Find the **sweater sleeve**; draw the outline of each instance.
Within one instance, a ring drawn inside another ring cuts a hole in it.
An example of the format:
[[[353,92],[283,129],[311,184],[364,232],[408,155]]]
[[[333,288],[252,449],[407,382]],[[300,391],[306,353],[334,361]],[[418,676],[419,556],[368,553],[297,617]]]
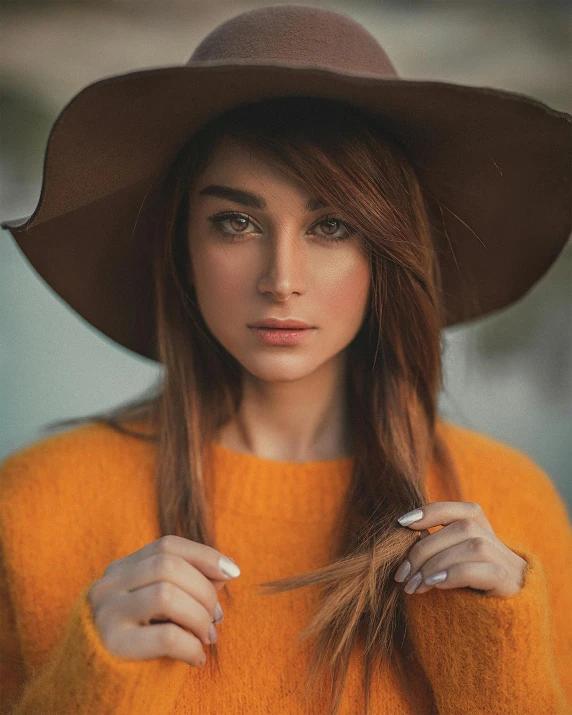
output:
[[[92,581],[91,572],[99,571],[97,545],[87,552],[93,561],[86,569],[84,560],[67,575],[66,564],[74,564],[73,553],[81,551],[89,537],[83,530],[83,524],[100,521],[85,508],[83,521],[69,519],[64,506],[80,511],[80,502],[68,496],[70,479],[60,478],[57,459],[42,448],[34,447],[25,453],[11,457],[0,465],[0,713],[14,715],[126,715],[137,713],[170,714],[191,665],[166,657],[143,660],[122,658],[114,655],[105,647],[95,624],[88,594]],[[70,470],[67,453],[61,461],[66,470]]]
[[[498,715],[539,715],[570,715],[572,711],[572,594],[569,577],[572,570],[572,530],[565,504],[547,476],[531,460],[528,465],[532,479],[529,497],[525,485],[515,497],[505,491],[501,497],[515,503],[504,517],[518,520],[520,538],[504,539],[497,534],[502,543],[527,561],[524,584],[519,593],[511,597],[496,597],[466,588],[443,590],[434,588],[423,594],[413,594],[408,602],[410,633],[424,669],[432,685],[440,715],[453,715],[461,711],[467,715],[487,715],[493,711]]]
[[[147,660],[133,660],[116,657],[105,648],[93,621],[86,587],[76,600],[70,613],[64,636],[40,668],[36,668],[26,678],[24,665],[19,652],[16,627],[12,619],[11,611],[4,602],[0,611],[0,671],[3,681],[3,693],[0,697],[0,711],[18,715],[88,715],[150,713],[165,715],[170,713],[188,667],[185,663],[168,658],[159,658]],[[2,583],[0,593],[7,594],[6,584]]]

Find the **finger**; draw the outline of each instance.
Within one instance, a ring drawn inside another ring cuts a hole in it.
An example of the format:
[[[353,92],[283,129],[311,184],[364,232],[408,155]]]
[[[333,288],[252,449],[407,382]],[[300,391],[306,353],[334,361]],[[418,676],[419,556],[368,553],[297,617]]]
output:
[[[199,639],[173,623],[166,623],[141,627],[133,626],[115,630],[114,635],[106,641],[106,645],[112,652],[125,658],[142,659],[149,659],[159,657],[168,657],[185,662],[196,667],[203,665],[206,660],[205,650]]]
[[[407,513],[398,518],[399,524],[415,530],[447,525],[461,519],[471,519],[490,532],[494,533],[492,528],[480,505],[475,502],[431,502],[420,508]]]
[[[491,536],[489,532],[484,530],[472,520],[460,520],[445,527],[416,542],[407,554],[407,559],[396,570],[394,577],[396,581],[407,581],[427,564],[432,565],[436,563],[435,559],[441,555],[445,560],[450,559],[448,552],[456,546],[466,543],[461,552],[453,561],[472,560],[488,560],[495,552],[495,537]],[[406,570],[406,562],[410,564]],[[439,562],[439,566],[444,566]]]
[[[475,562],[491,562],[500,561],[500,555],[497,555],[497,549],[494,543],[490,541],[485,537],[478,537],[465,540],[437,553],[429,559],[413,564],[408,581],[417,573],[422,574],[423,582],[418,586],[417,591],[423,592],[430,589],[434,584],[426,584],[428,578],[447,570],[457,564]]]
[[[160,552],[152,555],[134,565],[132,569],[126,573],[121,574],[116,580],[113,586],[114,590],[134,591],[157,582],[168,582],[178,587],[203,605],[206,610],[214,616],[214,611],[218,598],[218,592],[213,583],[198,569],[179,556],[171,553]]]
[[[169,582],[160,582],[143,587],[109,600],[101,607],[101,611],[98,615],[100,619],[111,620],[110,615],[102,613],[107,607],[113,611],[113,620],[119,620],[142,626],[148,625],[151,620],[164,621],[168,620],[191,632],[205,644],[210,644],[209,632],[212,622],[211,615],[204,606],[177,586]]]
[[[112,563],[106,571],[106,575],[114,576],[131,569],[137,563],[157,553],[168,553],[179,556],[198,569],[208,578],[212,581],[218,590],[230,579],[240,575],[240,568],[231,560],[229,564],[225,559],[229,559],[219,551],[209,546],[173,534],[163,536],[139,549],[139,550]],[[235,575],[226,575],[222,568],[231,569],[230,573]]]
[[[443,590],[466,587],[483,592],[492,591],[491,595],[493,595],[498,585],[506,579],[506,568],[497,562],[467,562],[450,566],[446,571],[446,579],[440,582],[422,590],[421,585],[413,592],[414,594],[423,593],[432,588]]]

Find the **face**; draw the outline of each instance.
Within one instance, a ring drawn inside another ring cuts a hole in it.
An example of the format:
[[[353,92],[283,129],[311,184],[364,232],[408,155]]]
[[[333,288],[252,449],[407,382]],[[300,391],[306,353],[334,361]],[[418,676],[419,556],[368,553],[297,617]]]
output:
[[[195,287],[200,310],[207,325],[216,338],[252,376],[264,381],[296,381],[343,358],[343,352],[359,330],[367,309],[370,275],[369,262],[351,225],[343,223],[343,218],[308,194],[304,188],[280,171],[279,165],[226,137],[218,146],[209,164],[191,189],[188,237],[192,268],[191,280]],[[289,345],[272,345],[262,342],[249,326],[266,318],[293,319],[304,321],[315,328],[307,332],[301,342]],[[212,187],[230,187],[232,191]]]

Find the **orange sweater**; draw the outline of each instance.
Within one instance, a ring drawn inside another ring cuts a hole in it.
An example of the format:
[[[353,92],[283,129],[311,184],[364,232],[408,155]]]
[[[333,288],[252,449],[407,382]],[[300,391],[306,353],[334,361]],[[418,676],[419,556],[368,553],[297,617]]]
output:
[[[109,563],[160,537],[152,480],[155,446],[120,434],[104,426],[88,425],[46,437],[10,456],[0,466],[0,539],[2,562],[0,577],[0,710],[21,715],[106,715],[302,714],[307,712],[298,700],[312,643],[295,640],[313,611],[311,588],[267,596],[258,595],[255,584],[310,570],[326,563],[328,536],[350,475],[351,458],[296,464],[234,453],[216,444],[216,529],[221,551],[233,557],[243,573],[228,584],[234,600],[228,604],[223,590],[219,594],[225,618],[218,627],[222,674],[219,678],[209,662],[200,669],[168,658],[129,660],[111,655],[97,635],[86,596],[90,584],[101,576]],[[461,474],[465,499],[480,503],[499,539],[529,563],[523,589],[512,598],[490,597],[467,589],[431,590],[424,594],[406,595],[410,633],[441,715],[558,715],[572,712],[572,530],[566,507],[547,475],[524,454],[478,433],[442,422],[438,424],[453,452]],[[373,680],[372,711],[375,715],[410,713],[396,674],[385,665]],[[353,652],[339,715],[362,713],[362,659]],[[429,501],[447,500],[434,465],[427,473]]]

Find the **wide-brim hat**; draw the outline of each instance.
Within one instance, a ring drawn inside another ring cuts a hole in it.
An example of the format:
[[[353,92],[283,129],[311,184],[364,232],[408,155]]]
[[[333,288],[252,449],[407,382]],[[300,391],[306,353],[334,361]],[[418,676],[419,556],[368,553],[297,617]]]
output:
[[[523,296],[556,260],[572,231],[572,116],[522,94],[495,89],[399,77],[383,48],[363,26],[344,14],[319,7],[283,4],[246,11],[220,24],[201,41],[185,65],[146,69],[105,78],[82,89],[61,111],[51,128],[45,154],[40,198],[34,212],[26,218],[2,222],[35,270],[64,301],[89,323],[116,342],[140,355],[156,360],[152,260],[140,215],[145,196],[158,176],[166,170],[184,143],[210,119],[237,105],[278,97],[308,96],[335,99],[372,112],[390,137],[394,137],[415,169],[427,199],[442,275],[447,325],[459,324],[507,306]]]

